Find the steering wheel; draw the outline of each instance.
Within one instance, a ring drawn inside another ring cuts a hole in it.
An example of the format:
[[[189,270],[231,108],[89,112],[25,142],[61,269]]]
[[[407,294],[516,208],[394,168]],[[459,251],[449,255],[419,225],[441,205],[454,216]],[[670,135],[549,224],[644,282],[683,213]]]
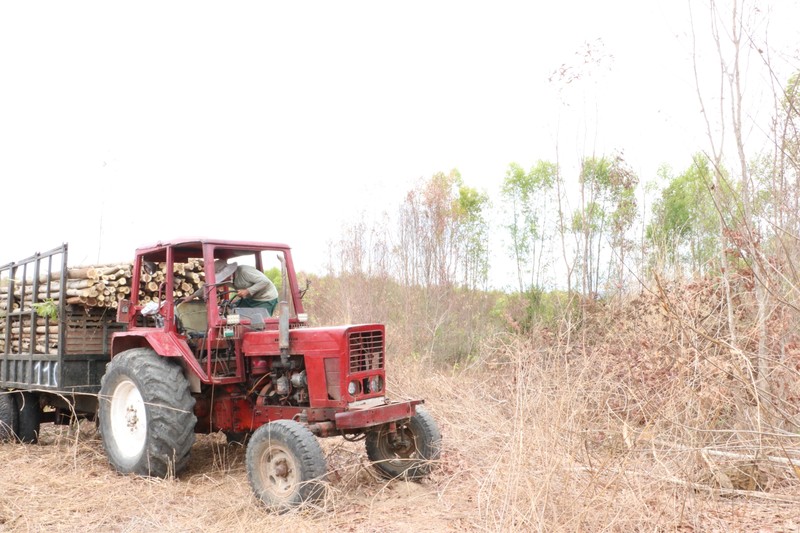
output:
[[[229,290],[218,293],[218,298],[221,316],[226,316],[237,307],[242,299],[238,294],[238,290]],[[236,295],[230,298],[226,298],[232,294]]]

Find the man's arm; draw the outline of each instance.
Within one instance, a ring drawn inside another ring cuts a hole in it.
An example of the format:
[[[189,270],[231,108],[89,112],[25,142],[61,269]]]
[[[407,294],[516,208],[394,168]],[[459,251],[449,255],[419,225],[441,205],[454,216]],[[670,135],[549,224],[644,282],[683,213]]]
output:
[[[238,295],[245,297],[250,296],[259,292],[268,287],[271,282],[262,272],[253,267],[245,268],[241,267],[237,273],[241,280],[244,287],[238,291]],[[242,291],[247,291],[247,294],[241,295]]]

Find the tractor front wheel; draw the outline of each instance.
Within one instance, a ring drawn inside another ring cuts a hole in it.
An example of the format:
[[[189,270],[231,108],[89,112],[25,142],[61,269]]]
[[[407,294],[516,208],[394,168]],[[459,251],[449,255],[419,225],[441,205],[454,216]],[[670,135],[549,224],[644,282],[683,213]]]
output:
[[[321,448],[315,436],[304,426],[292,420],[278,420],[259,427],[252,435],[247,446],[246,465],[249,481],[256,496],[272,511],[283,512],[302,504],[318,500],[323,494],[323,481],[326,471],[326,462]]]
[[[101,382],[99,412],[99,428],[106,453],[112,466],[119,472],[158,477],[178,474],[187,464],[191,447],[195,440],[194,429],[197,421],[193,411],[195,401],[190,392],[189,384],[180,366],[147,348],[136,348],[121,353],[112,359]]]
[[[390,432],[388,426],[382,426],[367,434],[365,443],[368,457],[373,465],[382,476],[389,479],[395,478],[418,479],[429,474],[435,461],[440,457],[441,436],[438,426],[433,418],[423,407],[418,405],[416,409],[416,414],[403,424],[398,424],[394,434]]]

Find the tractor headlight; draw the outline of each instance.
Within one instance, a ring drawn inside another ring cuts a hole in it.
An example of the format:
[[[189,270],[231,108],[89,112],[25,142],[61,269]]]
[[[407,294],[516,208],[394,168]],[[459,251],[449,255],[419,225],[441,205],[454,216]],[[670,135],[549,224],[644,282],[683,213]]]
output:
[[[369,390],[371,393],[380,392],[383,388],[383,378],[379,375],[374,375],[369,380]]]
[[[348,385],[348,393],[352,396],[354,396],[360,392],[360,383],[357,381],[351,381]]]

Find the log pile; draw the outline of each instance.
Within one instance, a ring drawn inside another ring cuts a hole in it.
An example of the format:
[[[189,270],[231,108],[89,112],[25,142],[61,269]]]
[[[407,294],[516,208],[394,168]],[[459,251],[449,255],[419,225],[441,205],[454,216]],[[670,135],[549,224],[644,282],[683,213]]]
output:
[[[173,284],[173,295],[177,299],[191,294],[203,286],[205,277],[202,259],[191,259],[185,263],[175,263],[173,269],[174,273]],[[140,303],[147,303],[151,301],[159,301],[160,286],[166,281],[166,263],[153,264],[148,262],[143,269],[140,281],[139,298]]]
[[[41,354],[57,352],[59,327],[55,321],[51,321],[37,316],[34,327],[32,326],[30,316],[14,317],[11,321],[10,335],[7,337],[10,341],[10,353],[30,353],[31,345],[35,338],[34,353]],[[5,320],[0,320],[0,352],[5,350],[7,324]]]
[[[76,267],[68,269],[67,280],[61,280],[59,272],[41,276],[38,285],[36,302],[53,301],[57,306],[61,297],[61,284],[65,284],[65,304],[94,308],[116,308],[119,300],[131,297],[132,264],[113,264]],[[195,259],[185,263],[175,263],[174,268],[173,293],[176,299],[190,294],[203,286],[205,276],[201,259]],[[140,276],[139,296],[140,303],[145,303],[163,298],[162,284],[166,281],[165,263],[149,263]],[[26,280],[25,286],[20,286],[18,279],[14,285],[12,309],[19,310],[20,302],[24,301],[24,312],[30,311],[33,298],[34,284],[32,280]],[[7,283],[0,287],[0,310],[6,310],[8,305],[9,287]]]
[[[85,315],[92,315],[116,309],[120,300],[130,298],[132,289],[132,263],[94,265],[68,268],[66,279],[61,279],[61,271],[42,274],[36,282],[32,279],[16,279],[12,285],[5,279],[0,284],[0,351],[5,348],[5,340],[9,341],[13,353],[28,353],[35,338],[34,353],[51,353],[55,349],[59,334],[59,325],[65,318],[57,319],[59,309],[67,308],[67,315],[83,309]],[[192,259],[185,263],[174,264],[173,294],[176,299],[191,294],[204,285],[205,276],[202,259]],[[142,269],[138,291],[140,305],[164,298],[164,286],[166,279],[166,263],[146,263]],[[21,316],[14,313],[9,324],[5,318],[9,311],[22,312]],[[31,312],[36,305],[35,325],[31,323]],[[52,307],[53,319],[46,316],[47,306]],[[61,302],[63,285],[65,302]]]
[[[64,285],[65,304],[81,305],[87,307],[116,307],[117,301],[130,293],[131,264],[118,264],[72,268],[68,269],[67,280],[60,279],[60,271],[42,275],[35,285],[37,290],[35,301],[40,303],[50,301],[58,305],[60,304],[62,285]],[[34,301],[34,280],[30,279],[21,285],[20,280],[16,280],[13,288],[12,309],[18,311],[23,304],[22,312],[29,312]],[[4,310],[8,309],[9,285],[0,287],[0,309]]]

